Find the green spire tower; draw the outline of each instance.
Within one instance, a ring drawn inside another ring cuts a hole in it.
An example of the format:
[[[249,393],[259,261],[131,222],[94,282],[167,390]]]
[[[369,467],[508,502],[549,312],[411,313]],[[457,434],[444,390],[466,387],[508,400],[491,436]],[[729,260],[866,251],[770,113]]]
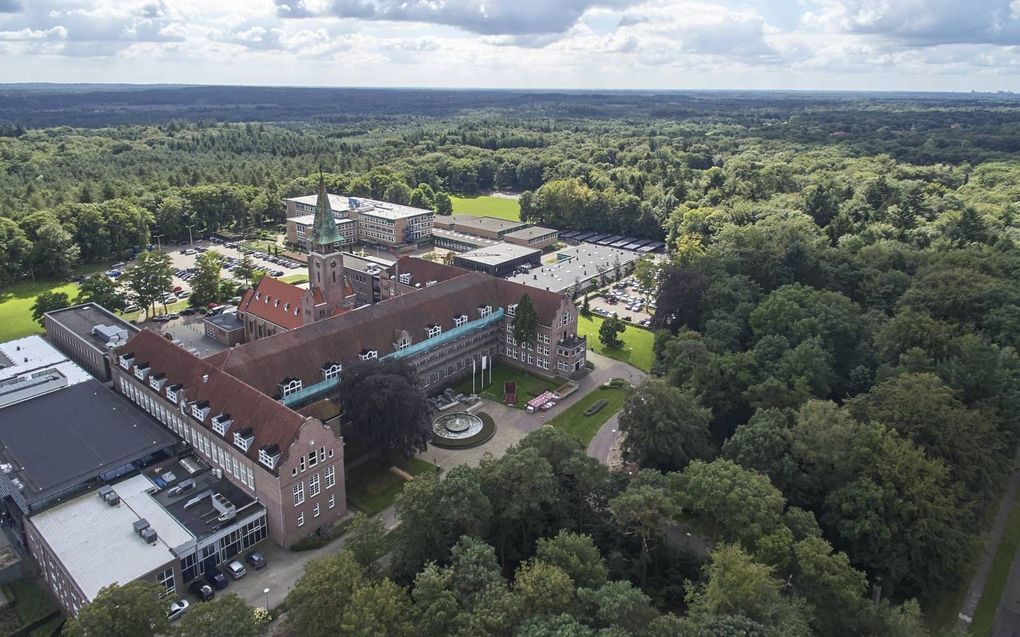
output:
[[[319,185],[311,244],[313,251],[323,253],[333,252],[335,245],[341,243],[343,239],[338,230],[326,190],[323,177],[320,175]]]

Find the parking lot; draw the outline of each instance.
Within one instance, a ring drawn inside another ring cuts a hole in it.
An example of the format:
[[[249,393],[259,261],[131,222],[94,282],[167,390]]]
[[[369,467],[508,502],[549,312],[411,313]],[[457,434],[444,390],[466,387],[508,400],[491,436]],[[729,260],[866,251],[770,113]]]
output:
[[[652,314],[655,310],[655,304],[654,295],[649,292],[640,290],[637,281],[631,277],[601,289],[599,292],[602,296],[590,298],[589,303],[592,313],[604,317],[613,316],[629,322],[646,326],[650,323]]]
[[[233,269],[239,262],[247,249],[234,243],[213,241],[198,241],[192,246],[184,246],[171,250],[166,250],[170,255],[175,270],[173,286],[178,286],[190,293],[190,281],[193,276],[197,257],[205,251],[213,250],[224,257],[224,265],[220,275],[225,278],[239,280],[234,274]],[[267,272],[271,276],[280,277],[292,274],[302,274],[306,268],[305,264],[284,257],[280,257],[257,251],[248,251],[256,267]]]

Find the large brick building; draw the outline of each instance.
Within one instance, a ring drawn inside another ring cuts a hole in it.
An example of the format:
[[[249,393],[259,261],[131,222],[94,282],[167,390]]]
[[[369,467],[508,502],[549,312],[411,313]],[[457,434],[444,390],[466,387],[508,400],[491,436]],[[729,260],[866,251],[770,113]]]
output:
[[[209,361],[198,358],[154,332],[145,329],[118,349],[113,374],[116,389],[193,447],[196,454],[211,465],[242,492],[254,498],[266,508],[269,537],[276,543],[287,547],[324,524],[338,521],[346,512],[343,445],[339,436],[317,419],[301,414]]]

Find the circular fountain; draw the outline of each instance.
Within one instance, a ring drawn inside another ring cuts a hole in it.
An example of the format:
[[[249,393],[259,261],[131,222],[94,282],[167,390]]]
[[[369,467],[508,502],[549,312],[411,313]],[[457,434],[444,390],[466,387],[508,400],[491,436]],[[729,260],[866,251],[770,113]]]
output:
[[[491,438],[495,431],[493,420],[485,414],[477,415],[465,412],[442,414],[434,420],[432,445],[443,448],[467,448],[476,446],[485,442]]]

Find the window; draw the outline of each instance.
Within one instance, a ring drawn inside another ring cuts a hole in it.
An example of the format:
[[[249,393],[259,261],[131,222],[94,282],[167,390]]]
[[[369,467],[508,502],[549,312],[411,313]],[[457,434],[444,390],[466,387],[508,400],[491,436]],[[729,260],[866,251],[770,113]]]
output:
[[[317,454],[314,450],[308,454],[308,467],[311,468],[317,465],[318,461]]]
[[[208,401],[199,401],[191,405],[191,413],[194,418],[203,423],[210,410]]]
[[[320,493],[320,478],[318,472],[309,478],[309,497],[317,497]]]
[[[302,382],[300,379],[292,378],[287,378],[279,386],[281,390],[282,396],[286,397],[301,390],[302,386]]]
[[[234,433],[234,444],[243,451],[247,452],[254,439],[253,431],[249,428],[246,428],[240,431]]]
[[[315,504],[313,508],[313,517],[319,517],[320,513],[320,506],[319,504]]]
[[[293,490],[293,504],[295,507],[301,505],[305,501],[305,497],[303,481],[299,481],[293,485],[292,492]]]
[[[539,333],[537,336],[537,340],[541,343],[549,344],[550,342],[550,338],[549,334],[547,334]]]
[[[335,496],[331,495],[328,500],[328,506],[330,509],[334,508],[335,504]]]
[[[513,304],[508,306],[506,312],[507,316],[514,317],[518,304]]]
[[[270,469],[275,469],[277,462],[282,455],[276,445],[269,445],[271,446],[264,447],[259,450],[259,461],[264,465]]]
[[[149,365],[145,363],[141,363],[135,367],[134,374],[137,379],[144,381],[150,369]]]
[[[297,516],[297,526],[300,527],[304,525],[304,517],[303,513],[299,513]]]
[[[467,324],[467,315],[454,316],[454,323],[455,327],[458,327]]]
[[[124,370],[128,370],[134,362],[134,356],[131,354],[127,354],[120,357],[120,365]]]
[[[341,371],[341,364],[329,362],[321,368],[325,380],[338,379]]]
[[[430,325],[426,329],[428,339],[441,335],[441,326],[435,325]]]
[[[362,352],[359,356],[360,360],[364,361],[378,358],[378,352],[375,350],[368,350]]]
[[[490,315],[492,311],[492,307],[487,305],[485,306],[480,306],[478,309],[480,317],[485,317]]]
[[[212,419],[212,427],[215,433],[221,436],[225,436],[232,423],[232,420],[229,414],[220,414]]]
[[[327,490],[333,488],[335,485],[335,467],[331,465],[325,469],[325,487]]]
[[[176,590],[173,568],[172,567],[160,572],[157,578],[157,583],[160,584],[165,588],[165,592],[164,596],[174,593]]]

